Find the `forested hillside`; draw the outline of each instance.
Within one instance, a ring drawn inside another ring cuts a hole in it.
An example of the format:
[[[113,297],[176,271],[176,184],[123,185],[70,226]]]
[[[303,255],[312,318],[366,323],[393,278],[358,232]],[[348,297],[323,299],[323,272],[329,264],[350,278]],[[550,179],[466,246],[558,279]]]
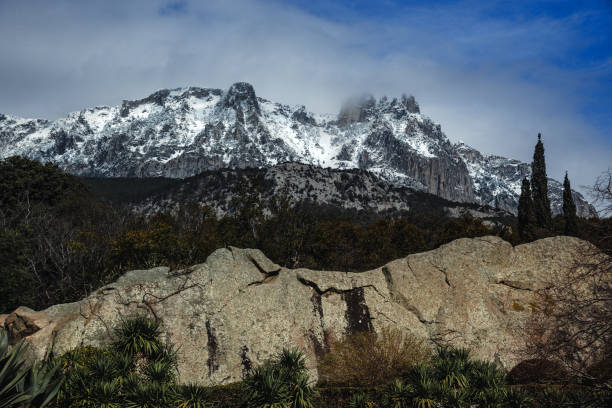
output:
[[[496,235],[515,243],[520,242],[512,221],[492,227],[472,217],[448,218],[438,213],[417,212],[385,217],[372,212],[348,210],[331,205],[300,204],[274,197],[265,210],[254,191],[237,191],[233,199],[233,213],[218,217],[212,209],[199,203],[182,202],[174,212],[159,212],[146,217],[132,212],[117,202],[104,199],[111,192],[129,202],[172,187],[177,182],[162,179],[140,180],[136,187],[128,180],[98,181],[96,185],[65,173],[55,166],[17,157],[0,162],[0,247],[2,284],[0,288],[0,312],[7,312],[20,305],[40,309],[50,305],[80,299],[96,288],[115,279],[126,270],[163,265],[176,267],[201,263],[215,249],[227,246],[259,248],[274,261],[284,266],[349,271],[360,271],[379,266],[391,260],[416,252],[432,249],[457,238]],[[581,236],[595,241],[601,224],[610,220],[580,220]],[[562,219],[555,219],[551,234],[563,231]]]

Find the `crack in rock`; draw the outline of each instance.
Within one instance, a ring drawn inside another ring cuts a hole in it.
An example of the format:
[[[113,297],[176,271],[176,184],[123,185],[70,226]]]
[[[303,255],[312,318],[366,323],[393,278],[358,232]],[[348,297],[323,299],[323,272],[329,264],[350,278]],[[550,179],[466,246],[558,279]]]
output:
[[[509,282],[504,280],[501,280],[494,283],[499,284],[500,284],[516,290],[519,290],[533,292],[533,290],[529,288],[525,288],[518,285],[519,284]]]
[[[452,285],[449,280],[447,270],[437,265],[430,261],[429,262],[431,266],[432,266],[443,274],[445,279],[446,284],[450,287],[452,287]]]
[[[314,282],[307,279],[297,274],[297,280],[304,285],[313,288],[318,295],[321,296],[332,293],[340,295],[350,293],[357,290],[362,290],[366,288],[371,288],[375,290],[380,296],[385,297],[378,290],[375,286],[371,284],[367,285],[357,286],[347,289],[339,289],[335,287],[331,286],[324,290],[321,290],[319,286]]]
[[[258,263],[256,259],[250,255],[248,257],[249,261],[265,276],[262,280],[249,283],[247,286],[256,286],[267,283],[271,281],[278,276],[282,268],[279,268],[271,271],[267,271]]]
[[[433,324],[437,322],[431,321],[425,319],[422,314],[414,305],[410,304],[409,300],[402,294],[396,291],[391,273],[388,266],[382,267],[382,272],[386,281],[388,290],[390,294],[391,300],[416,316],[419,321],[424,324]]]

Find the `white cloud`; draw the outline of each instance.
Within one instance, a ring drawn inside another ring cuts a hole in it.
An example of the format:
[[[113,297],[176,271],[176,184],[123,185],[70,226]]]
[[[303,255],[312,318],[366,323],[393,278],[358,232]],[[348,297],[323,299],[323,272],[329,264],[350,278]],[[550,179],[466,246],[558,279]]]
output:
[[[488,9],[474,2],[435,8],[410,7],[391,18],[328,20],[276,1],[188,1],[184,12],[160,14],[167,1],[95,2],[65,1],[49,3],[24,1],[0,4],[0,38],[13,40],[0,42],[0,111],[26,116],[56,117],[81,108],[143,97],[157,89],[189,85],[224,88],[237,81],[250,81],[262,97],[289,104],[303,104],[316,112],[337,112],[343,99],[366,91],[379,95],[415,94],[423,112],[439,122],[452,141],[462,140],[483,151],[529,161],[538,131],[543,132],[550,175],[559,179],[567,169],[574,186],[592,184],[597,174],[611,165],[612,143],[579,112],[587,89],[597,86],[599,72],[562,71],[546,61],[566,55],[581,44],[573,29],[586,15],[576,15],[560,20],[542,18],[516,21],[484,17]],[[609,74],[610,66],[599,67]]]

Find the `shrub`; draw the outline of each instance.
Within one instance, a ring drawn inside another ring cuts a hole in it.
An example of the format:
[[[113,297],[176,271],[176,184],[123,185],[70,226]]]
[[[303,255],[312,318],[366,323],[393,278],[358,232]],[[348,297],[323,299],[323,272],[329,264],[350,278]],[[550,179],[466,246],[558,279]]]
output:
[[[172,389],[176,375],[176,355],[172,346],[161,341],[161,328],[158,322],[139,315],[121,323],[114,331],[116,339],[109,348],[103,349],[84,347],[70,351],[59,358],[66,380],[58,399],[60,407],[121,407],[126,406],[131,408],[166,407],[170,405],[174,396]]]
[[[532,407],[534,403],[533,399],[528,393],[523,390],[516,388],[509,388],[506,392],[505,399],[505,403],[508,408],[523,408]]]
[[[159,354],[162,350],[162,342],[160,341],[161,331],[160,322],[141,316],[139,316],[126,320],[115,329],[115,334],[117,338],[112,346],[118,351],[131,356],[140,356],[149,357]]]
[[[150,361],[144,366],[143,373],[148,380],[152,382],[161,383],[169,383],[174,381],[175,377],[175,367],[171,361],[161,360],[154,360]]]
[[[172,399],[172,391],[168,383],[148,382],[139,382],[137,386],[126,395],[126,402],[124,406],[127,408],[165,408],[171,405]]]
[[[59,366],[55,364],[43,364],[37,363],[27,366],[24,354],[27,347],[26,343],[21,342],[11,348],[9,344],[8,334],[2,329],[0,333],[0,407],[4,408],[28,406],[39,407],[46,406],[55,399],[62,384],[62,379]]]
[[[309,377],[305,373],[301,373],[290,383],[289,392],[290,394],[291,408],[313,408],[312,401],[316,395],[316,392],[309,382]]]
[[[260,408],[288,408],[290,394],[286,383],[279,370],[272,364],[265,364],[255,369],[245,378],[244,383],[246,391],[246,398],[249,407]]]
[[[405,383],[398,379],[395,380],[395,381],[389,384],[384,394],[384,406],[391,408],[408,408],[412,406],[412,402],[415,391],[414,387],[412,385]]]
[[[414,391],[412,394],[412,402],[414,406],[425,408],[433,408],[441,406],[441,402],[445,399],[446,395],[445,394],[452,389],[447,386],[443,386],[439,378],[436,378],[436,373],[429,365],[421,364],[413,368],[406,379]]]
[[[211,408],[214,406],[212,402],[210,402],[211,398],[210,394],[206,388],[193,384],[186,384],[175,387],[174,394],[174,403],[176,408]]]
[[[443,406],[462,407],[476,404],[481,407],[499,407],[505,400],[505,373],[492,363],[472,359],[469,350],[459,348],[443,347],[437,349],[430,362],[416,366],[406,377],[408,384],[413,388],[412,397],[412,405],[422,407],[438,407]]]
[[[375,406],[374,402],[373,402],[368,398],[366,394],[361,393],[357,393],[352,396],[349,402],[348,407],[351,408],[374,408]]]
[[[397,329],[383,328],[379,334],[367,332],[360,332],[346,337],[342,340],[331,344],[332,351],[326,355],[319,366],[320,383],[355,386],[359,385],[364,386],[382,384],[388,381],[406,374],[417,364],[426,361],[430,355],[430,350],[425,345],[423,340]]]
[[[312,402],[316,393],[309,383],[304,356],[301,351],[294,349],[283,349],[280,353],[260,366],[251,370],[244,378],[244,404],[249,407],[274,408],[313,408]]]

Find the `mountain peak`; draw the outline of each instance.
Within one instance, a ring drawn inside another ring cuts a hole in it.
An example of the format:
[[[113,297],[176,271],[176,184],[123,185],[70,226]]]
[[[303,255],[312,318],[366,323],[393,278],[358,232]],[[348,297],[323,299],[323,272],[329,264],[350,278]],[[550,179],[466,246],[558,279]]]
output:
[[[338,123],[342,126],[366,121],[377,114],[392,114],[397,120],[405,117],[409,114],[420,114],[420,108],[414,96],[404,94],[399,98],[394,98],[390,100],[387,96],[384,96],[377,101],[371,94],[364,94],[362,95],[350,98],[345,101],[338,116]]]
[[[120,114],[123,117],[127,117],[132,109],[136,107],[144,104],[149,103],[155,104],[159,106],[163,106],[165,102],[171,91],[167,89],[163,89],[158,91],[157,91],[145,98],[138,100],[131,101],[127,100],[124,100],[121,107]]]
[[[253,87],[250,83],[244,82],[238,82],[233,84],[232,84],[225,94],[223,100],[223,107],[227,108],[242,109],[243,112],[254,110],[258,114],[260,114],[260,107]]]
[[[338,118],[338,124],[342,126],[365,121],[373,112],[377,102],[371,94],[363,94],[347,99],[342,106]]]

